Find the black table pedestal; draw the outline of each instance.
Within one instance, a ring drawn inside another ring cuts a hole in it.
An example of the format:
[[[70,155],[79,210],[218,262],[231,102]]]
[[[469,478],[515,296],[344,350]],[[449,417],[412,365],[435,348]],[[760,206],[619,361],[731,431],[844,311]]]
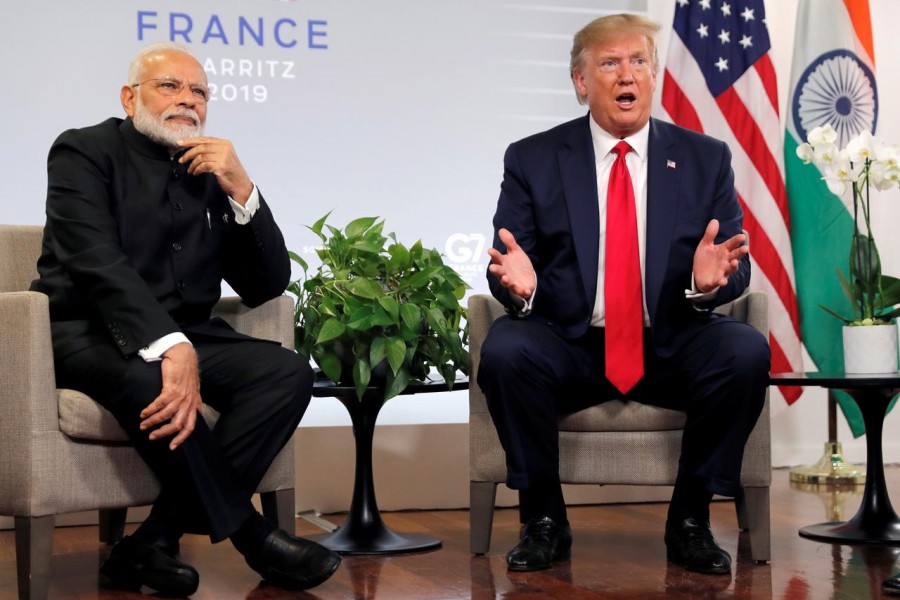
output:
[[[890,388],[869,389],[844,389],[854,400],[860,408],[865,424],[867,447],[866,481],[861,505],[855,516],[846,522],[827,522],[801,528],[799,534],[803,537],[820,541],[853,544],[900,544],[900,521],[892,506],[888,495],[884,476],[882,442],[883,422],[891,399],[898,390]]]
[[[372,452],[373,438],[377,416],[384,403],[382,390],[371,388],[364,393],[361,401],[354,395],[335,396],[347,409],[351,417],[356,447],[355,481],[351,506],[347,519],[341,527],[332,533],[309,536],[305,536],[341,554],[387,554],[426,550],[440,547],[442,543],[440,539],[423,534],[407,534],[395,533],[386,526],[381,518],[375,496],[372,465]]]

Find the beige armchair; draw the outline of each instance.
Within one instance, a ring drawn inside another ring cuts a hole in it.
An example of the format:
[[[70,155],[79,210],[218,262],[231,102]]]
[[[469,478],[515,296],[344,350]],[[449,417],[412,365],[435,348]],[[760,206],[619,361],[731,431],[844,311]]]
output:
[[[84,394],[56,388],[51,345],[47,296],[26,290],[37,275],[36,262],[41,249],[42,227],[0,225],[0,374],[0,501],[0,515],[14,516],[19,599],[42,599],[47,597],[55,515],[86,510],[100,510],[100,539],[110,545],[122,537],[127,507],[151,504],[159,492],[158,483],[111,414]],[[293,346],[293,302],[284,295],[252,310],[241,304],[237,298],[224,298],[216,308],[216,314],[249,335],[279,341],[288,348]],[[263,512],[285,530],[294,533],[294,453],[292,440],[276,458],[259,487]],[[215,411],[206,406],[204,416],[211,424],[217,417]]]
[[[640,404],[611,401],[560,418],[560,478],[566,484],[674,485],[683,427],[685,417],[681,412]],[[502,305],[489,295],[474,295],[469,299],[468,310],[471,361],[470,408],[470,542],[472,554],[483,554],[489,551],[497,485],[506,479],[505,457],[489,414],[485,399],[476,382],[482,343],[492,322],[504,313]],[[741,478],[744,493],[736,499],[739,528],[749,530],[752,559],[759,562],[770,560],[770,533],[769,490],[771,477],[770,422],[768,397],[758,422],[746,445]],[[759,292],[747,294],[717,310],[750,323],[767,336],[767,296]]]

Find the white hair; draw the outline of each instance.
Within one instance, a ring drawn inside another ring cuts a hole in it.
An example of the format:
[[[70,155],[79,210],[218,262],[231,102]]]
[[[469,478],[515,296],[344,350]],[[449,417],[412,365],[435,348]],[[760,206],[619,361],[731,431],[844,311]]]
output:
[[[179,52],[187,55],[197,60],[193,54],[187,47],[182,44],[174,42],[160,42],[149,45],[139,52],[132,60],[128,69],[128,77],[127,81],[130,86],[139,83],[145,60],[154,55],[163,52]]]

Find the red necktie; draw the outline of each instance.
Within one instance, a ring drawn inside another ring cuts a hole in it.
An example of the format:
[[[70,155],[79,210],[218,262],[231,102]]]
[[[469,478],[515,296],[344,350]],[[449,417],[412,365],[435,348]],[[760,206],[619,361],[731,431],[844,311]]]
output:
[[[632,148],[624,141],[620,141],[613,149],[617,156],[610,173],[607,197],[607,208],[604,291],[605,307],[605,340],[606,378],[624,395],[643,377],[643,311],[640,264],[635,201],[631,178],[624,157]]]

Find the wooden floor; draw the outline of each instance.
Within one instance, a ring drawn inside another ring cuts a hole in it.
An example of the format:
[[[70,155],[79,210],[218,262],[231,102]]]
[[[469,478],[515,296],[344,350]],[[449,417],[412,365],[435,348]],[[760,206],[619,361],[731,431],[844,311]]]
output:
[[[287,592],[262,584],[228,542],[212,546],[204,537],[186,536],[182,543],[182,557],[200,571],[202,581],[194,599],[390,599],[432,600],[458,598],[524,600],[532,599],[773,598],[789,600],[860,599],[880,598],[880,582],[896,570],[900,548],[829,545],[800,538],[796,531],[803,525],[853,516],[859,504],[859,492],[844,492],[822,495],[790,487],[787,470],[774,471],[772,501],[772,562],[763,566],[749,560],[746,536],[738,533],[732,502],[715,502],[712,511],[713,530],[721,544],[736,557],[732,576],[702,576],[666,564],[663,536],[666,504],[613,505],[570,508],[570,519],[574,532],[573,559],[549,571],[519,574],[507,573],[503,554],[516,543],[518,532],[516,511],[507,509],[496,512],[492,550],[486,557],[472,557],[468,551],[468,513],[464,511],[426,511],[383,514],[387,524],[396,531],[429,533],[443,539],[443,548],[429,552],[388,557],[345,557],[341,568],[328,582],[308,592]],[[51,599],[135,599],[143,596],[98,588],[97,568],[109,550],[97,543],[97,527],[70,527],[55,529]],[[13,532],[0,531],[0,599],[16,599],[16,583]],[[900,466],[886,468],[889,491],[900,505]],[[300,534],[320,533],[320,529],[300,518],[296,524]],[[331,522],[340,523],[343,515],[325,515]]]

